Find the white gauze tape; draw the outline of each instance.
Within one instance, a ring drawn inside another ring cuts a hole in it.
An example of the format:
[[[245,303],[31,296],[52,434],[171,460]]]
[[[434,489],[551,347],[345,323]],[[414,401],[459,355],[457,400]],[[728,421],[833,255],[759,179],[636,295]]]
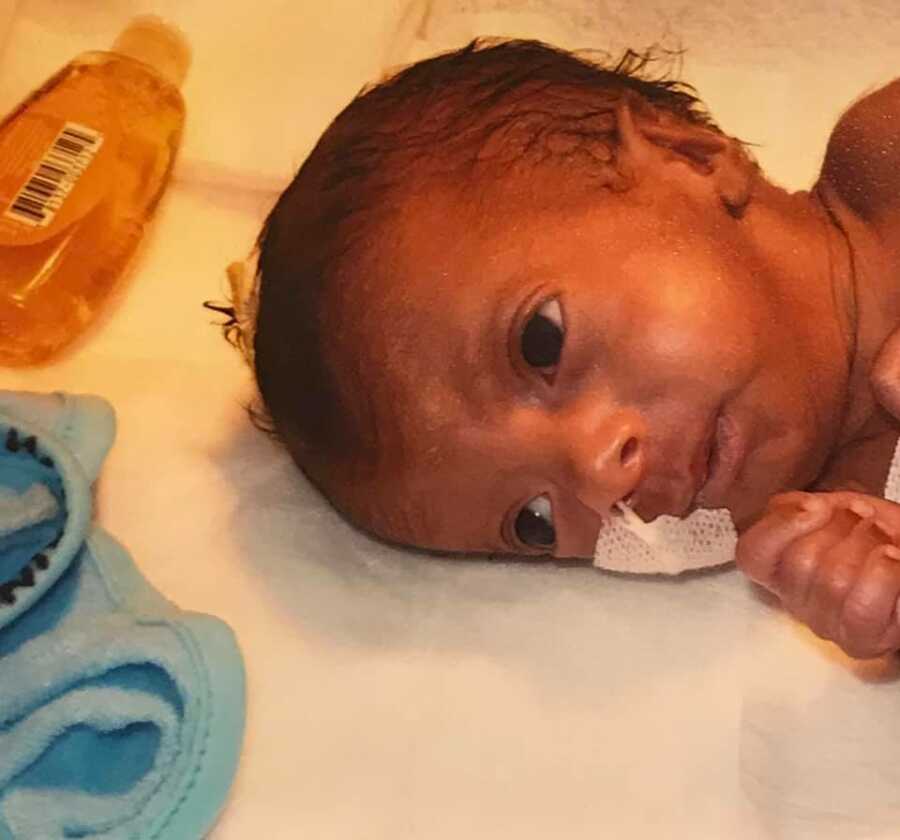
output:
[[[668,516],[661,516],[651,523],[645,523],[628,507],[619,504],[620,515],[614,517],[601,528],[595,548],[593,566],[613,571],[640,574],[660,574],[675,575],[685,571],[722,565],[734,559],[737,540],[737,533],[728,510],[698,510],[684,519]]]

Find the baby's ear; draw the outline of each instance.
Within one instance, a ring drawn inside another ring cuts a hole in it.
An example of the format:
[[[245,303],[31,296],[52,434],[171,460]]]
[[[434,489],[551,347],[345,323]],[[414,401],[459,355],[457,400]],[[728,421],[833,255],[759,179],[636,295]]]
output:
[[[675,115],[660,111],[644,116],[639,113],[634,104],[626,100],[617,109],[618,130],[620,146],[619,157],[622,165],[639,178],[660,178],[674,166],[700,178],[695,183],[714,190],[729,213],[735,217],[740,217],[750,200],[758,174],[758,167],[738,141],[707,127],[689,123]]]

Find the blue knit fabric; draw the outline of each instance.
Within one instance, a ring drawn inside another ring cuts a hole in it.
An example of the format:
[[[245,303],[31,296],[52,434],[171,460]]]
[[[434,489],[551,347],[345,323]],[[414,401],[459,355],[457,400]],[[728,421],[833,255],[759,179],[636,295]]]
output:
[[[244,672],[239,652],[230,629],[213,617],[182,612],[148,585],[123,547],[91,522],[91,488],[114,436],[114,416],[108,404],[94,397],[0,393],[0,840],[67,838],[200,838],[208,831],[223,804],[237,765],[244,724]]]

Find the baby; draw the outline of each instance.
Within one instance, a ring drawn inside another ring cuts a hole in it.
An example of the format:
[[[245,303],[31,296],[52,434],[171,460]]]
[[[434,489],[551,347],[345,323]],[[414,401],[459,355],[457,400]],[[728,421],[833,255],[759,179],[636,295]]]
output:
[[[272,426],[302,470],[351,521],[386,541],[443,551],[590,558],[600,531],[623,503],[645,520],[725,507],[739,529],[738,566],[820,635],[860,658],[899,649],[900,507],[880,498],[900,429],[900,340],[890,338],[900,315],[900,88],[895,82],[858,102],[842,117],[829,142],[820,179],[810,192],[788,193],[767,180],[743,145],[717,128],[687,85],[646,79],[647,59],[631,52],[611,69],[536,42],[479,43],[414,65],[358,96],[329,127],[271,213],[259,241],[258,306],[252,339],[256,377]]]

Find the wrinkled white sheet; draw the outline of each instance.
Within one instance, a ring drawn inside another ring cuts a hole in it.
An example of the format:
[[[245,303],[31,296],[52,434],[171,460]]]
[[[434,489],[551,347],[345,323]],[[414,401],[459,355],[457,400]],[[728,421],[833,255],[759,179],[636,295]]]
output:
[[[224,293],[223,264],[247,250],[280,182],[300,160],[328,119],[378,67],[483,32],[553,36],[567,44],[615,48],[675,36],[692,50],[684,65],[726,129],[760,145],[757,156],[784,183],[802,187],[815,173],[829,127],[850,98],[895,72],[900,25],[892,2],[846,3],[838,10],[817,3],[643,2],[636,13],[627,2],[504,2],[471,4],[436,2],[433,7],[343,0],[320,4],[268,0],[246,5],[196,1],[21,0],[5,46],[0,39],[0,107],[8,107],[75,52],[108,42],[131,14],[151,7],[181,22],[195,46],[195,66],[186,88],[191,121],[177,175],[125,290],[99,329],[68,358],[41,371],[0,371],[0,387],[97,392],[114,402],[120,415],[120,434],[99,488],[99,516],[129,547],[152,584],[185,607],[215,613],[234,626],[246,656],[249,680],[249,722],[243,759],[228,807],[213,834],[216,840],[304,838],[323,840],[618,838],[884,840],[900,837],[900,671],[894,661],[854,664],[780,615],[730,569],[677,580],[631,579],[594,570],[444,561],[379,547],[342,524],[295,472],[284,453],[250,426],[242,410],[253,389],[240,360],[221,340],[199,302]]]

